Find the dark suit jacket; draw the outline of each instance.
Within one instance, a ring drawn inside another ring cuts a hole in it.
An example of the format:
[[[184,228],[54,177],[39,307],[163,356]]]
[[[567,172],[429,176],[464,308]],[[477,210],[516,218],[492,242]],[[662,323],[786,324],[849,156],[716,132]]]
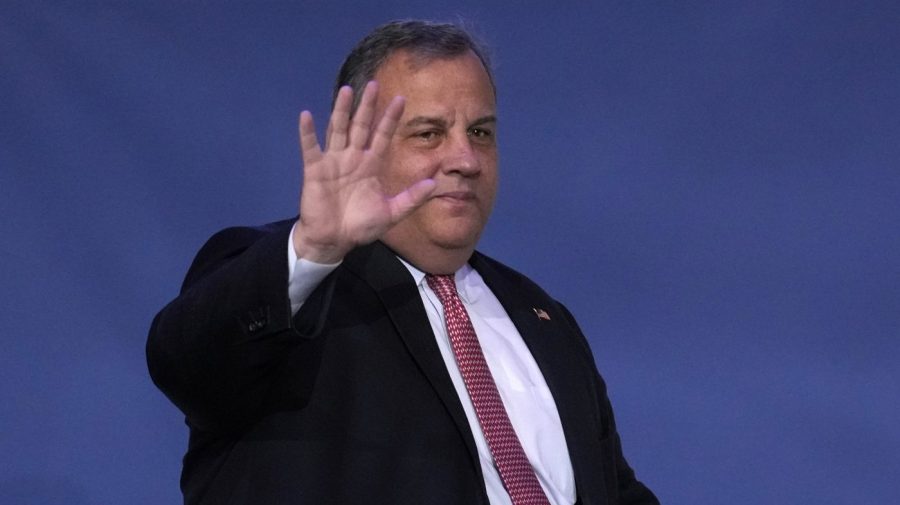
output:
[[[465,415],[439,351],[419,295],[407,270],[384,244],[378,243],[356,249],[323,281],[293,318],[287,294],[287,242],[293,219],[257,228],[230,228],[213,236],[198,254],[186,278],[180,295],[154,318],[147,346],[149,369],[154,382],[185,414],[190,430],[189,449],[184,459],[182,486],[187,504],[488,504],[473,438]],[[470,261],[503,305],[534,356],[556,401],[573,465],[579,504],[658,503],[651,492],[636,480],[623,456],[605,388],[585,339],[568,311],[525,277],[477,252]],[[537,318],[533,308],[544,309],[551,319]]]

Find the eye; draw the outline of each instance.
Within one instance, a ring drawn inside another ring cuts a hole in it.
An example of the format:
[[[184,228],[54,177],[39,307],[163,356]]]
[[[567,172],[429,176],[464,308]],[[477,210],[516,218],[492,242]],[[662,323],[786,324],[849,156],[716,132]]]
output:
[[[426,130],[418,131],[413,133],[410,138],[420,144],[431,146],[439,142],[443,132],[439,129],[428,129]]]
[[[472,142],[480,145],[491,146],[495,143],[494,132],[492,129],[481,127],[472,127],[467,132],[468,137],[470,138]]]

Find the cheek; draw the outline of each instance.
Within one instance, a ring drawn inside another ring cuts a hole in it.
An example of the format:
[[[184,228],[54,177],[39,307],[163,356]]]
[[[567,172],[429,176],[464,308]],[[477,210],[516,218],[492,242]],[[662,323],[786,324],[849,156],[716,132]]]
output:
[[[490,202],[492,202],[496,194],[499,178],[497,160],[496,155],[488,157],[484,160],[482,176],[484,182],[483,186],[486,194],[490,198]]]
[[[494,183],[486,192],[483,205],[481,205],[481,209],[483,214],[483,219],[486,220],[490,215],[492,213],[496,198],[497,187]]]
[[[432,176],[429,170],[429,160],[422,156],[417,156],[404,150],[392,148],[386,156],[384,167],[381,172],[379,179],[385,187],[391,194],[395,194],[407,188],[414,183]]]

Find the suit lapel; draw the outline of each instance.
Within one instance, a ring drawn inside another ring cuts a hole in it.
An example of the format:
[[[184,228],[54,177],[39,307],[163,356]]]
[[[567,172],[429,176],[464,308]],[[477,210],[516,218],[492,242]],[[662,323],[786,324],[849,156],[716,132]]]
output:
[[[344,258],[344,265],[374,289],[412,357],[434,389],[457,427],[469,451],[472,463],[481,476],[480,463],[469,424],[438,347],[418,290],[409,272],[396,257],[394,253],[379,241],[353,251]]]
[[[532,354],[551,392],[559,413],[576,481],[579,485],[578,493],[583,501],[587,497],[583,495],[591,485],[602,485],[599,470],[589,463],[594,459],[585,452],[596,446],[597,435],[592,429],[598,419],[594,379],[588,372],[594,368],[593,362],[588,363],[585,355],[565,316],[554,301],[535,285],[516,281],[517,277],[504,274],[477,252],[471,263],[503,306]]]

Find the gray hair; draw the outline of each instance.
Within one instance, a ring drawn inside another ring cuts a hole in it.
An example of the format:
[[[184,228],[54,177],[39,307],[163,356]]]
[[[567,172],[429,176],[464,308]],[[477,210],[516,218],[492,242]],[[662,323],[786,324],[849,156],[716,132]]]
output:
[[[459,56],[471,50],[479,59],[487,72],[495,97],[496,88],[486,48],[462,27],[451,23],[438,23],[420,20],[400,20],[388,22],[376,28],[358,43],[347,56],[340,70],[333,89],[332,108],[341,86],[348,85],[352,87],[354,96],[352,111],[356,110],[367,82],[373,79],[377,71],[393,52],[401,49],[409,51],[425,63],[434,59]]]

